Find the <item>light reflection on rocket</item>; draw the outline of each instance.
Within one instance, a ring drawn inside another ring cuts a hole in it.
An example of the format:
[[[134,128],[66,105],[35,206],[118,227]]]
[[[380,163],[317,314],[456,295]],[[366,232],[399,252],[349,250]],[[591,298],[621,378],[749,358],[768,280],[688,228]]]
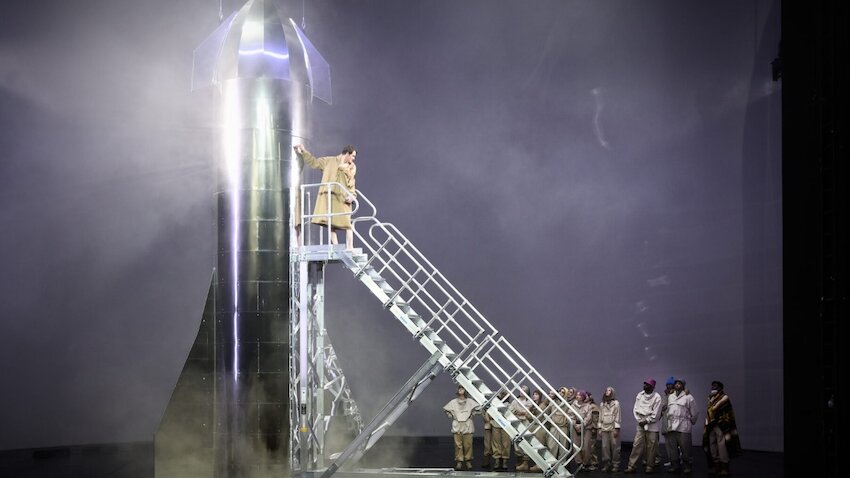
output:
[[[218,126],[217,191],[217,248],[215,269],[201,328],[156,435],[155,464],[157,476],[184,476],[249,477],[289,471],[289,289],[289,246],[294,239],[293,218],[294,199],[300,182],[300,169],[292,153],[292,145],[308,143],[309,107],[315,97],[331,103],[330,67],[295,23],[281,14],[273,0],[251,0],[227,18],[193,53],[192,91],[212,87],[217,103]]]

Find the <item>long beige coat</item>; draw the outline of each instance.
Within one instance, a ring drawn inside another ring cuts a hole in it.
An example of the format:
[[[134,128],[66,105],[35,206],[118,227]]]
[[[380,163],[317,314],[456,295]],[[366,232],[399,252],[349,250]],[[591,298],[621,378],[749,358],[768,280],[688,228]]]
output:
[[[348,196],[356,197],[355,181],[356,167],[355,163],[347,164],[342,161],[343,155],[331,156],[316,158],[308,150],[304,150],[299,156],[304,163],[315,169],[319,169],[323,171],[321,183],[336,182],[344,185],[344,189],[337,186],[330,188],[330,202],[332,214],[347,213],[331,217],[331,224],[333,228],[344,229],[351,229],[351,204],[344,201]],[[315,196],[315,202],[314,215],[328,214],[328,186],[320,186],[317,195],[315,190],[309,192]],[[315,224],[327,225],[327,217],[312,217],[311,222]],[[300,216],[300,203],[298,209],[298,215]],[[300,217],[298,217],[297,223],[300,224]]]

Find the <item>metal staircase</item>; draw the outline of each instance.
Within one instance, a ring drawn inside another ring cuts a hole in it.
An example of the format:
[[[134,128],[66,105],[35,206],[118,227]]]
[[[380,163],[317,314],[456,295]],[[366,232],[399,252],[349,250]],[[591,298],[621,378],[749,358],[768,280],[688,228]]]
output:
[[[546,476],[570,477],[575,466],[570,466],[581,447],[584,424],[580,414],[498,331],[393,224],[378,220],[376,207],[359,190],[352,215],[353,228],[359,249],[348,250],[328,244],[303,247],[302,257],[309,255],[325,256],[329,260],[339,260],[349,269],[452,377],[511,438],[515,446],[521,448]],[[547,404],[537,405],[522,389],[522,385],[552,396]],[[517,397],[516,407],[525,412],[526,420],[520,420],[511,410],[507,397]],[[302,204],[309,205],[309,198],[303,192],[322,185],[302,185]],[[567,427],[558,427],[552,419],[555,414],[568,419]],[[305,223],[314,215],[304,214]]]

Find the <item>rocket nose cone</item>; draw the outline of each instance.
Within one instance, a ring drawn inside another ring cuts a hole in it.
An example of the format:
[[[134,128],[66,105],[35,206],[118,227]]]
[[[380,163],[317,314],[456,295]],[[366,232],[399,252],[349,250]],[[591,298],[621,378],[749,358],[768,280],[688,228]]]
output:
[[[230,67],[236,67],[235,76],[242,78],[263,78],[290,79],[290,54],[284,30],[285,24],[270,1],[262,0],[251,0],[242,8],[246,11],[244,15],[238,15],[232,31],[232,36],[226,44],[227,50],[222,52],[229,55]]]
[[[192,90],[238,78],[267,78],[293,81],[310,86],[314,95],[330,103],[330,75],[327,63],[295,23],[285,17],[272,0],[250,0],[237,11],[230,15],[194,52]]]

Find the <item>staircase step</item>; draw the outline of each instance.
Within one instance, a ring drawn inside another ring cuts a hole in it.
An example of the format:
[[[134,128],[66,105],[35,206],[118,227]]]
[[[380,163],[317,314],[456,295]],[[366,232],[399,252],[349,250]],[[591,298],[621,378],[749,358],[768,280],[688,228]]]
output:
[[[397,269],[394,264],[388,265],[370,260],[370,254],[359,249],[347,252],[341,250],[337,253],[343,256],[343,262],[369,289],[376,296],[384,301],[384,306],[392,310],[393,314],[412,333],[414,338],[428,349],[443,354],[439,361],[448,367],[459,364],[458,355],[446,341],[450,336],[446,327],[458,327],[458,323],[449,323],[453,317],[443,317],[442,312],[452,303],[461,307],[467,303],[465,299],[459,304],[450,301],[442,305],[439,320],[434,320],[433,311],[428,308],[428,296],[424,295],[420,298],[421,291],[415,293],[403,285],[411,282],[410,273]],[[457,370],[465,387],[471,385],[470,391],[477,390],[476,396],[492,404],[489,413],[498,418],[514,440],[518,438],[518,444],[538,463],[545,463],[547,468],[554,472],[553,478],[573,478],[572,474],[566,468],[531,431],[531,425],[524,423],[510,410],[510,405],[495,397],[496,391],[500,390],[504,383],[491,383],[489,387],[483,379],[476,374],[473,368],[477,362],[470,361],[474,366],[462,365]],[[475,344],[455,343],[453,338],[452,345],[464,349],[464,360],[476,357],[477,349],[473,349]],[[413,302],[429,316],[429,321],[425,320],[416,312],[408,301]],[[575,455],[575,450],[560,447],[570,459]],[[396,290],[386,279],[391,279],[393,284],[403,284]],[[426,271],[431,278],[437,271]],[[536,430],[541,425],[536,422],[532,422]],[[413,274],[420,273],[421,267]],[[557,469],[551,469],[557,464]]]

